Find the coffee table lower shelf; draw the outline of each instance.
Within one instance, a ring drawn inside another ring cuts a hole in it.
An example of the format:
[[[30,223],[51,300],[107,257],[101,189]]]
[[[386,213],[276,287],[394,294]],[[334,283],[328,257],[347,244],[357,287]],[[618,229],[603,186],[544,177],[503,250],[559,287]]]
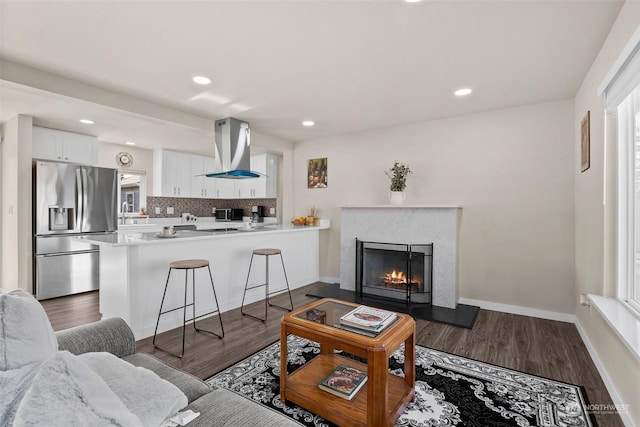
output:
[[[340,364],[345,364],[362,370],[367,371],[367,365],[337,354],[320,354],[287,377],[286,386],[284,397],[289,400],[326,419],[341,426],[367,426],[367,396],[369,383],[368,381],[351,401],[334,395],[319,388],[318,383],[330,372]],[[387,420],[396,419],[398,413],[414,398],[414,389],[405,383],[404,378],[388,373],[388,407]]]

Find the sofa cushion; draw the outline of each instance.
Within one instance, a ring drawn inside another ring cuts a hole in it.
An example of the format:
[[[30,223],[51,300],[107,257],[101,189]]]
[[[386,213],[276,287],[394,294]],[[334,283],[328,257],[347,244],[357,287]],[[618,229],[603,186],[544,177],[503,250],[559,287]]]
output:
[[[189,403],[210,392],[212,388],[201,380],[189,374],[176,369],[168,365],[156,358],[150,355],[142,353],[135,354],[123,357],[123,359],[135,366],[143,367],[152,371],[162,378],[173,384],[181,390],[187,397]]]
[[[200,413],[200,416],[189,423],[187,427],[233,426],[254,427],[275,427],[300,426],[300,424],[283,415],[250,400],[225,389],[218,388],[193,402],[184,409]]]
[[[32,363],[43,361],[55,353],[58,347],[56,337],[50,323],[47,315],[40,303],[29,293],[20,289],[0,294],[0,370],[4,371],[17,368]]]

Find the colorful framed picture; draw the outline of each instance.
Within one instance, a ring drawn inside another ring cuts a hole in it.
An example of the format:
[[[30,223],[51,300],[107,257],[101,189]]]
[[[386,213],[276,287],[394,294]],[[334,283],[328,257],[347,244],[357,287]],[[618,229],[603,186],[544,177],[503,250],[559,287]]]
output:
[[[312,159],[308,160],[308,174],[307,187],[310,189],[327,188],[328,184],[328,158],[319,158],[317,159]]]
[[[581,122],[581,172],[586,171],[590,166],[590,111],[587,111],[584,117]]]

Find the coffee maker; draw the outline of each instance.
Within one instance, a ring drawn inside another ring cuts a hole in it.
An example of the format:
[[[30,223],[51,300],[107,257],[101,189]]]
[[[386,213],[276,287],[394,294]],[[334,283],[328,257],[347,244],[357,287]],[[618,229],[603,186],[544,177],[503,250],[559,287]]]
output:
[[[253,205],[251,209],[252,222],[264,222],[264,213],[265,209],[264,206],[257,205]]]

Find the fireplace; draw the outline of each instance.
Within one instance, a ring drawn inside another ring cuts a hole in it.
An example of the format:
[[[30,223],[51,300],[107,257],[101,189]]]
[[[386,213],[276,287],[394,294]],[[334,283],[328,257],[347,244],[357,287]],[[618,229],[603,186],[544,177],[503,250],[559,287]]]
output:
[[[431,304],[432,300],[433,256],[433,244],[405,244],[363,241],[356,238],[356,291],[361,298],[366,296],[397,300],[404,300],[408,304],[414,303]]]

